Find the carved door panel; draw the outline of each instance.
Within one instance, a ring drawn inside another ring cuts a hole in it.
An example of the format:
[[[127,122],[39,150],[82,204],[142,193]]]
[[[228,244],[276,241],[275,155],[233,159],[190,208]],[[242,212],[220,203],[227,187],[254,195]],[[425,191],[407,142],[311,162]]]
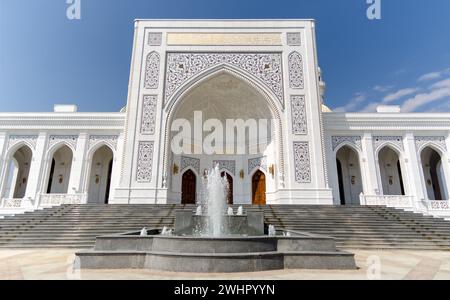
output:
[[[194,173],[190,170],[187,170],[182,176],[182,204],[195,204],[196,200],[196,177]]]
[[[255,205],[265,205],[266,203],[266,184],[265,175],[262,171],[258,171],[253,175],[252,180],[252,204]]]
[[[222,172],[221,175],[223,178],[225,175],[228,183],[228,185],[227,202],[227,204],[232,205],[233,203],[233,180],[232,176],[225,172]]]

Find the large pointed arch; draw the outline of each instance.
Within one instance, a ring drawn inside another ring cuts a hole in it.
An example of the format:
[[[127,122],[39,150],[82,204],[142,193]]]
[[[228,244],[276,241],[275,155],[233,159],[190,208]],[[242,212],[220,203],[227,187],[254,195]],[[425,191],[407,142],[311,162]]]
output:
[[[426,144],[419,149],[420,165],[422,173],[422,177],[425,188],[425,194],[428,200],[448,200],[448,195],[446,175],[444,170],[443,159],[444,152],[438,147],[434,143]]]
[[[405,175],[407,174],[405,166],[403,165],[402,156],[402,150],[394,144],[389,142],[386,142],[379,146],[375,152],[378,163],[378,171],[380,183],[380,187],[382,191],[383,195],[406,195],[407,191],[407,188]]]
[[[34,148],[28,143],[23,141],[18,143],[9,149],[5,161],[5,169],[3,174],[2,193],[1,192],[2,197],[8,198],[21,199],[25,197],[27,191],[29,176],[31,168],[31,164],[34,156]]]
[[[285,168],[284,164],[283,133],[284,124],[281,116],[283,111],[283,107],[274,94],[257,79],[248,74],[246,74],[234,66],[226,64],[220,64],[202,72],[186,81],[173,95],[165,105],[165,118],[164,144],[163,161],[163,170],[162,175],[167,174],[170,169],[170,135],[171,137],[170,127],[177,110],[177,106],[180,105],[185,97],[191,91],[206,81],[224,73],[230,75],[246,84],[255,90],[261,95],[270,111],[273,119],[277,121],[274,129],[277,157],[279,164],[279,170],[282,176],[284,176]]]
[[[87,192],[87,199],[88,203],[107,204],[109,203],[109,199],[111,187],[112,175],[112,170],[116,154],[114,150],[109,143],[102,141],[97,143],[88,150],[86,164],[84,187],[83,190]]]

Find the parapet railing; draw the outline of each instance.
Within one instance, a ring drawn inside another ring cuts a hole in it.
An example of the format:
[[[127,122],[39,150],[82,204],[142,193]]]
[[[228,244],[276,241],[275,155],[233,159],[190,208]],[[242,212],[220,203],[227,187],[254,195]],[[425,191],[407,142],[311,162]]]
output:
[[[42,207],[46,207],[57,206],[67,204],[81,204],[85,203],[85,200],[87,195],[85,194],[40,194],[39,199],[39,206]]]
[[[414,208],[414,196],[398,195],[368,195],[360,194],[360,201],[361,205],[385,206],[398,208],[409,209]]]
[[[30,198],[3,198],[1,201],[0,207],[3,208],[11,209],[18,208],[33,208],[34,206],[34,200]]]

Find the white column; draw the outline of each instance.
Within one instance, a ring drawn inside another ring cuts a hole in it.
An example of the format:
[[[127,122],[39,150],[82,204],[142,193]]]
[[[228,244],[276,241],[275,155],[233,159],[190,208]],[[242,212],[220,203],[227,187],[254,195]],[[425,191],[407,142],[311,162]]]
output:
[[[87,145],[89,139],[89,135],[86,133],[81,133],[78,138],[77,145],[76,149],[73,156],[73,161],[72,163],[68,189],[68,194],[73,194],[82,193],[82,181],[84,169],[84,165]]]
[[[30,167],[30,173],[28,177],[28,182],[26,190],[25,198],[30,198],[35,199],[37,205],[38,198],[39,196],[40,186],[46,183],[42,183],[43,177],[42,179],[43,173],[41,171],[44,165],[45,147],[46,147],[47,133],[45,132],[40,132],[37,140]]]
[[[446,152],[441,159],[442,159],[442,163],[444,171],[444,178],[446,183],[447,199],[450,199],[450,132],[449,132],[446,138]]]
[[[6,148],[7,136],[6,132],[0,132],[0,184],[0,194],[0,198],[3,197],[4,190],[6,185],[6,181],[8,162],[5,156],[6,154]],[[0,199],[0,207],[2,203]]]
[[[373,148],[372,133],[364,133],[362,140],[362,149],[363,157],[362,161],[361,172],[366,173],[362,177],[366,178],[366,185],[367,191],[365,188],[365,193],[368,193],[370,195],[374,195],[381,194],[381,189],[379,185],[378,166],[377,160],[375,156],[375,149]]]
[[[405,188],[406,195],[413,195],[416,203],[424,199],[426,194],[426,188],[425,183],[423,179],[422,162],[421,164],[420,156],[417,151],[415,143],[415,138],[413,133],[406,133],[404,138],[405,154],[405,163],[407,174],[403,174],[407,176]]]
[[[117,143],[117,147],[114,153],[113,164],[112,172],[111,177],[110,200],[109,204],[117,203],[115,199],[116,188],[119,187],[121,175],[122,155],[124,148],[124,133],[120,133]],[[87,189],[89,188],[87,184]]]

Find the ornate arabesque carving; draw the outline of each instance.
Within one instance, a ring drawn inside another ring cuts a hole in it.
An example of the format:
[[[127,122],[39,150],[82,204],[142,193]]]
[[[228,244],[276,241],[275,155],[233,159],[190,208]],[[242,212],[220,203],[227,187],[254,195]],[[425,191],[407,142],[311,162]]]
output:
[[[162,33],[160,32],[150,32],[148,35],[148,45],[151,46],[161,46],[162,42]]]
[[[156,115],[157,97],[156,95],[144,95],[143,100],[142,110],[141,125],[141,132],[142,134],[146,134],[153,135],[155,132]]]
[[[400,136],[373,136],[373,142],[374,148],[375,150],[379,148],[380,146],[381,145],[387,142],[388,142],[396,146],[400,149],[402,150],[404,149],[403,144],[403,138]]]
[[[293,145],[294,154],[295,174],[295,178],[296,182],[301,183],[311,183],[311,167],[310,163],[309,142],[294,142]]]
[[[10,135],[8,141],[8,146],[7,148],[9,149],[13,147],[19,143],[24,142],[29,145],[34,149],[35,149],[38,137],[37,135]]]
[[[211,67],[222,64],[228,64],[238,68],[252,75],[262,81],[276,96],[281,103],[283,103],[282,70],[282,63],[281,54],[277,53],[168,53],[167,57],[165,97],[166,101],[189,79],[203,71]]]
[[[267,171],[267,158],[265,155],[264,157],[260,157],[251,159],[248,160],[248,174],[252,174],[250,173],[256,168],[261,168],[266,171]]]
[[[183,172],[185,168],[191,167],[198,173],[196,174],[200,174],[200,159],[182,156],[181,159],[181,172]]]
[[[361,136],[332,136],[332,145],[333,151],[337,149],[340,145],[344,143],[348,143],[354,146],[359,150],[363,149],[362,148],[361,143]]]
[[[433,144],[434,144],[445,150],[447,150],[446,142],[446,138],[443,136],[416,136],[415,139],[415,144],[417,149],[419,149],[424,145],[428,143]]]
[[[291,98],[291,102],[292,124],[292,133],[296,135],[302,135],[307,134],[307,126],[306,107],[305,96],[296,95],[292,95]]]
[[[231,174],[235,175],[235,161],[233,160],[214,160],[213,163],[213,167],[215,167],[218,163],[220,171],[221,170],[224,169],[229,171]]]
[[[101,143],[103,142],[108,145],[114,150],[118,149],[117,148],[117,144],[119,136],[117,135],[90,135],[89,137],[89,141],[88,148],[90,149],[99,143]]]
[[[150,142],[148,141],[144,142],[140,141],[138,147],[138,151],[137,172],[136,177],[138,182],[150,182],[152,175],[153,152],[154,148],[154,142]]]
[[[48,148],[52,148],[55,145],[60,142],[63,142],[71,146],[73,150],[75,150],[77,145],[78,136],[76,135],[51,135],[49,138],[49,144]]]
[[[158,87],[159,79],[160,59],[160,55],[156,52],[150,52],[147,56],[146,62],[145,81],[144,87],[147,89],[157,89]]]
[[[287,33],[287,44],[290,46],[300,46],[301,44],[301,34],[298,32],[289,32],[291,33]]]
[[[295,51],[290,54],[288,58],[289,80],[290,87],[293,89],[300,89],[304,88],[303,66],[303,63],[301,54]]]

